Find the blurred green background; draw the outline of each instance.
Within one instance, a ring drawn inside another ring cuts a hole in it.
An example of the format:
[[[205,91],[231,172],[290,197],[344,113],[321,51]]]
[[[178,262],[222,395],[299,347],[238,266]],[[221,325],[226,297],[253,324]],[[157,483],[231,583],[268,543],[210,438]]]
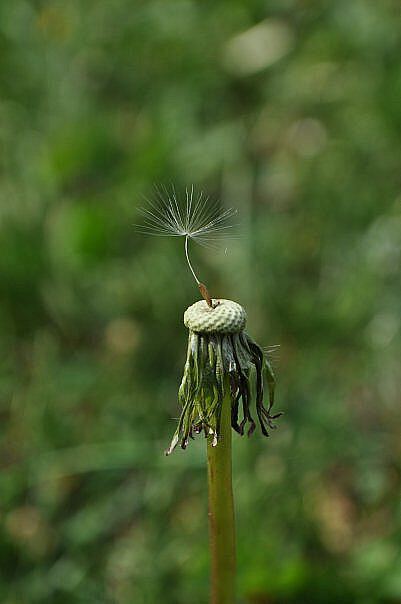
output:
[[[0,5],[0,300],[1,350],[0,601],[5,604],[187,604],[208,602],[207,504],[204,441],[200,439],[166,459],[163,453],[173,433],[178,412],[176,395],[185,357],[187,333],[182,323],[183,310],[199,296],[183,258],[182,240],[144,237],[135,231],[144,196],[152,196],[153,183],[174,183],[179,190],[191,184],[239,211],[240,239],[217,252],[192,248],[192,258],[214,295],[236,299],[247,308],[249,332],[263,345],[281,344],[276,366],[279,380],[277,409],[286,412],[269,441],[257,433],[250,440],[234,435],[234,475],[238,531],[238,601],[246,604],[321,603],[392,604],[401,602],[401,408],[400,404],[401,90],[401,31],[398,0],[283,0],[259,1],[121,0],[53,1],[3,0]]]

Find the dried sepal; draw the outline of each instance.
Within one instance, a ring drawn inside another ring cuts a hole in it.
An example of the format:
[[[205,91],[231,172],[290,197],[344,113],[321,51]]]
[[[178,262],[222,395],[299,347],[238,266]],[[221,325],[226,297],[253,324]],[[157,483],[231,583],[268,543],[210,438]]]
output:
[[[219,440],[222,403],[225,392],[225,375],[229,376],[231,400],[231,424],[233,429],[241,435],[246,432],[249,436],[256,430],[256,424],[250,408],[254,407],[263,434],[269,437],[269,430],[275,428],[274,422],[281,414],[270,415],[274,401],[275,378],[271,363],[257,343],[244,331],[230,334],[224,333],[196,333],[190,329],[188,344],[187,357],[184,369],[184,373],[179,391],[179,400],[182,410],[177,428],[166,454],[170,454],[178,444],[185,450],[191,437],[202,432],[211,437],[212,445],[216,446]],[[264,381],[267,385],[269,402],[267,409],[264,403]]]

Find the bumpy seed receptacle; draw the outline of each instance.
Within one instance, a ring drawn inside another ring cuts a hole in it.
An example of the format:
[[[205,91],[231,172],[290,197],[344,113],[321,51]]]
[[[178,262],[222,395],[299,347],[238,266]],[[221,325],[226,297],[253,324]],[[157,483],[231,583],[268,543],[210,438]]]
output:
[[[242,306],[237,303],[230,300],[222,299],[212,300],[213,307],[209,307],[204,300],[198,301],[187,309],[184,314],[184,325],[191,331],[196,333],[215,334],[232,334],[241,332],[245,327],[247,318],[246,313]]]

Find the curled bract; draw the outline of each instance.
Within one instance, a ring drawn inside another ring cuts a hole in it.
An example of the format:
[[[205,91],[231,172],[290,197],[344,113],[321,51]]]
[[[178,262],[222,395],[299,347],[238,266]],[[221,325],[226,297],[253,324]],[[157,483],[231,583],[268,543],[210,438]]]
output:
[[[219,443],[221,410],[226,387],[230,389],[231,403],[231,426],[242,436],[246,431],[249,436],[255,431],[256,424],[250,408],[254,405],[261,430],[265,436],[269,436],[268,429],[276,428],[272,422],[282,414],[270,414],[274,401],[275,377],[271,364],[261,348],[244,330],[246,322],[246,311],[238,304],[229,300],[214,300],[215,308],[209,307],[203,299],[187,309],[184,315],[184,323],[189,329],[187,356],[183,376],[178,395],[182,410],[176,431],[166,454],[170,454],[178,444],[185,449],[189,440],[193,435],[201,432],[210,437],[214,447]],[[268,393],[268,407],[264,405],[264,382],[266,382]]]

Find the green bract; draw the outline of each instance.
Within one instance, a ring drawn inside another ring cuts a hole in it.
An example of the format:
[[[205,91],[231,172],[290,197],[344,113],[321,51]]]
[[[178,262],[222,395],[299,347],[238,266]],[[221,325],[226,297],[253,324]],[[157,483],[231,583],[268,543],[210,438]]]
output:
[[[179,402],[183,406],[177,429],[166,453],[170,454],[178,443],[185,449],[191,436],[202,431],[212,439],[213,446],[217,445],[220,434],[221,407],[227,384],[225,376],[229,377],[231,401],[231,426],[242,436],[248,423],[247,434],[251,435],[255,429],[256,425],[251,413],[251,405],[254,403],[262,433],[268,437],[268,428],[274,428],[273,421],[282,414],[271,415],[270,411],[274,403],[275,377],[270,363],[263,351],[244,330],[246,322],[246,311],[238,304],[231,300],[213,300],[214,308],[209,307],[203,299],[187,309],[184,315],[184,323],[189,329],[188,349],[183,378],[179,390]],[[264,378],[267,384],[269,400],[268,409],[264,405]]]

